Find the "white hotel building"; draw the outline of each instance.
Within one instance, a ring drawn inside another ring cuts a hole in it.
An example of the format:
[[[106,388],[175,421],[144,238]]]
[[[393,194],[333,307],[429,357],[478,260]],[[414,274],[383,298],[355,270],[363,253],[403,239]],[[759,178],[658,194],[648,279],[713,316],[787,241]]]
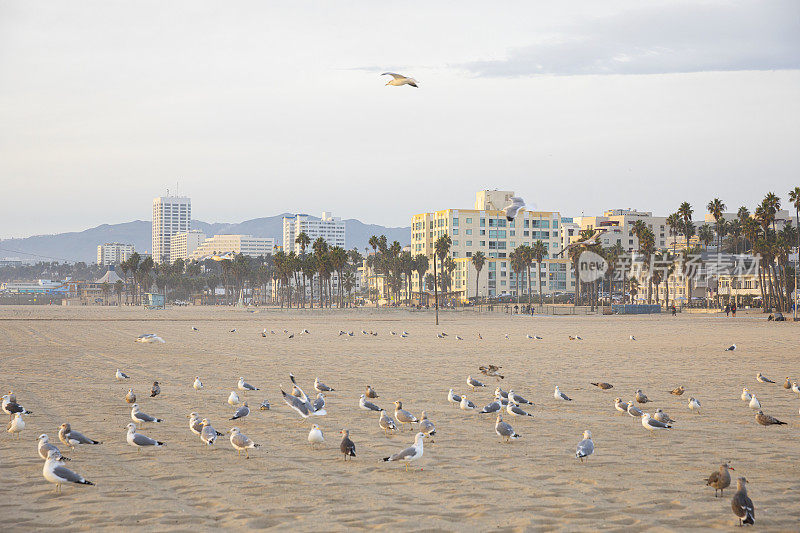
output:
[[[126,260],[135,252],[135,248],[133,244],[112,243],[107,243],[97,246],[97,264],[102,266],[109,265],[118,264]]]
[[[187,197],[166,196],[153,199],[152,226],[152,257],[155,262],[159,263],[170,260],[170,242],[173,235],[190,230],[191,214],[191,200]]]
[[[223,255],[227,253],[241,254],[252,257],[265,256],[273,254],[274,246],[274,239],[254,237],[250,235],[217,235],[208,238],[187,257],[188,260],[201,260],[216,255]]]
[[[345,223],[338,217],[333,217],[330,212],[322,212],[322,218],[318,220],[306,214],[300,214],[283,217],[283,250],[286,254],[294,250],[297,254],[301,254],[301,246],[295,242],[296,237],[303,231],[310,239],[309,247],[318,238],[323,238],[330,247],[346,248],[345,242],[346,238]]]
[[[185,260],[206,240],[206,235],[200,230],[190,230],[187,232],[178,233],[172,236],[169,249],[170,251],[169,259],[172,264],[178,259]]]

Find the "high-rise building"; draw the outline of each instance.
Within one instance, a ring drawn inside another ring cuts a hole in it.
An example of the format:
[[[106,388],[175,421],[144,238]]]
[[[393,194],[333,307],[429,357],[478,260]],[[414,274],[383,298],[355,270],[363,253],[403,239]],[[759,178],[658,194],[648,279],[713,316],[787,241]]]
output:
[[[112,243],[106,243],[97,246],[97,263],[102,266],[117,264],[127,260],[135,251],[135,248],[133,244]]]
[[[452,290],[462,299],[475,296],[476,288],[480,296],[517,295],[517,280],[507,256],[518,247],[525,244],[530,246],[541,240],[549,254],[541,264],[541,270],[538,276],[541,281],[543,294],[563,293],[574,290],[574,277],[569,264],[569,258],[555,257],[561,250],[561,215],[557,212],[521,210],[513,221],[508,221],[502,211],[514,195],[514,191],[492,191],[486,190],[477,192],[474,209],[447,209],[430,213],[417,214],[412,217],[412,230],[411,251],[413,255],[423,254],[429,257],[429,272],[432,272],[435,241],[442,235],[449,235],[452,241],[450,256],[456,265],[453,274]],[[479,274],[472,263],[472,256],[479,251],[487,258],[483,269]],[[520,292],[528,294],[527,272],[520,273]],[[421,291],[419,276],[415,273],[412,277],[413,291]],[[538,287],[534,279],[530,284],[533,295],[538,294]],[[532,277],[536,275],[537,266],[534,262],[531,272]]]
[[[173,235],[190,230],[191,220],[191,199],[187,197],[169,196],[164,196],[153,199],[152,228],[152,259],[157,263],[165,262],[170,260],[170,242]]]
[[[283,249],[286,254],[293,251],[300,255],[301,249],[299,244],[295,242],[296,237],[304,231],[310,240],[309,246],[318,238],[323,238],[330,248],[336,246],[346,249],[346,239],[345,222],[338,217],[333,217],[330,212],[323,212],[320,220],[305,214],[300,214],[283,217]]]
[[[208,238],[187,257],[188,260],[200,260],[214,256],[221,256],[229,253],[238,254],[254,257],[272,255],[274,247],[274,238],[260,238],[249,235],[216,235]]]
[[[174,263],[177,259],[186,260],[206,239],[206,234],[199,230],[190,230],[186,232],[177,233],[170,238],[170,247],[169,262]]]

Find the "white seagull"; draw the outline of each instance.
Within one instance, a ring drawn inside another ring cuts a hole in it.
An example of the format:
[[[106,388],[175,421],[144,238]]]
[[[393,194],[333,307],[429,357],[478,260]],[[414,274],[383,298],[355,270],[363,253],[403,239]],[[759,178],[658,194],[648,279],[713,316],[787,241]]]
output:
[[[229,430],[230,435],[230,440],[232,447],[237,450],[237,453],[240,457],[242,449],[244,450],[248,459],[249,459],[248,449],[260,447],[261,445],[255,443],[249,438],[241,433],[239,428],[234,427]]]
[[[95,484],[75,472],[63,466],[63,459],[57,450],[50,450],[46,461],[43,467],[43,476],[49,482],[56,484],[56,492],[60,492],[62,483],[70,483],[90,485]]]
[[[132,423],[127,424],[127,434],[126,439],[128,444],[137,448],[137,454],[142,447],[154,446],[152,447],[161,447],[165,445],[165,443],[151,438],[136,432],[136,426]]]
[[[555,386],[554,394],[554,398],[566,401],[571,401],[573,400],[560,391],[558,386]]]
[[[152,422],[159,423],[164,420],[151,416],[141,411],[138,404],[134,403],[132,406],[131,415],[131,419],[138,424]]]
[[[260,390],[259,389],[245,382],[243,377],[240,377],[237,386],[239,390],[247,391],[258,390]]]
[[[375,404],[367,400],[365,393],[360,395],[359,405],[361,409],[373,411],[381,411],[381,409]]]
[[[582,463],[584,458],[594,453],[594,445],[590,431],[586,430],[583,434],[583,439],[578,443],[576,451],[576,456]]]
[[[644,413],[642,417],[641,422],[644,428],[652,432],[652,431],[664,429],[668,430],[672,427],[671,425],[661,422],[652,418],[649,413]]]
[[[203,388],[203,384],[200,379],[197,375],[193,383],[193,388],[197,391],[201,390]]]
[[[324,436],[322,431],[317,424],[313,424],[311,429],[308,435],[308,442],[314,447],[315,444],[320,444],[324,443]]]
[[[761,405],[759,401],[755,395],[753,395],[749,403],[749,407],[756,410],[761,409]]]
[[[701,406],[700,402],[693,397],[692,396],[689,400],[688,404],[688,408],[698,413],[699,414]]]
[[[239,397],[236,393],[235,391],[231,391],[231,392],[227,400],[227,403],[233,406],[237,405],[240,401]]]
[[[119,369],[117,369],[115,374],[115,378],[119,381],[130,379],[130,377]]]
[[[511,203],[502,209],[508,221],[512,221],[516,216],[519,210],[525,207],[525,201],[520,197],[511,197],[510,200]]]
[[[415,441],[412,446],[392,455],[388,457],[384,457],[383,461],[395,462],[396,461],[401,461],[405,463],[406,471],[408,470],[408,464],[419,459],[423,456],[423,443],[424,435],[422,432],[418,432],[415,437]]]
[[[417,82],[415,79],[400,74],[387,72],[381,74],[381,76],[386,75],[390,75],[393,79],[388,81],[385,85],[400,86],[405,85],[409,85],[416,88],[418,87]]]

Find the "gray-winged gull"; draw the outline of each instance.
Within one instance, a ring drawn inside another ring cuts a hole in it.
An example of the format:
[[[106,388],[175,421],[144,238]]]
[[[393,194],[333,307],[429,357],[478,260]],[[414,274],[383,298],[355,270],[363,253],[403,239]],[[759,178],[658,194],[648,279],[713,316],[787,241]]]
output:
[[[390,456],[383,458],[383,461],[395,462],[396,461],[401,461],[405,463],[406,472],[408,470],[408,466],[410,462],[420,459],[423,455],[423,444],[424,434],[421,432],[417,432],[414,443],[411,447],[405,449]]]
[[[43,469],[43,477],[49,482],[56,484],[56,492],[60,492],[62,484],[67,483],[94,485],[94,483],[85,479],[84,477],[65,467],[62,462],[60,454],[55,450],[50,450],[47,459],[44,464]]]
[[[126,440],[129,445],[137,448],[137,454],[142,447],[161,447],[165,445],[165,443],[151,438],[137,432],[136,427],[132,422],[127,425],[127,433]]]
[[[241,451],[244,450],[248,459],[249,459],[249,449],[260,447],[261,445],[255,443],[248,437],[241,433],[240,429],[238,427],[234,427],[229,430],[230,436],[230,441],[233,448],[237,450],[237,455],[241,456]]]
[[[590,430],[585,430],[583,434],[583,439],[578,444],[576,450],[576,457],[583,463],[583,459],[593,454],[594,450],[594,445],[591,434]]]
[[[345,462],[348,457],[356,457],[355,449],[355,445],[349,436],[349,430],[343,428],[340,432],[342,436],[342,440],[340,444],[340,450],[344,457]]]
[[[250,414],[250,409],[246,400],[235,412],[233,416],[229,420],[234,420],[244,418]]]
[[[373,411],[381,411],[381,409],[375,404],[366,400],[364,393],[360,395],[359,405],[361,409]]]
[[[732,510],[739,520],[739,525],[748,524],[754,525],[754,504],[747,494],[746,485],[747,481],[745,477],[740,477],[737,481],[737,490],[732,499],[731,504]]]
[[[59,428],[59,440],[67,446],[73,449],[76,445],[83,444],[97,445],[102,443],[101,442],[87,437],[81,433],[72,429],[70,423],[63,423]]]
[[[521,438],[521,435],[516,433],[511,425],[503,421],[502,414],[498,412],[496,420],[495,430],[498,436],[506,442],[510,442],[510,440],[515,440]]]
[[[651,433],[656,430],[669,430],[672,426],[656,420],[652,418],[649,413],[644,413],[641,419],[641,422],[644,428],[651,432]]]
[[[155,423],[159,423],[163,421],[163,420],[153,416],[147,414],[141,411],[138,404],[134,403],[132,406],[131,415],[131,419],[138,424],[154,422]]]
[[[408,411],[402,408],[402,401],[394,401],[395,409],[394,415],[397,422],[401,424],[401,427],[406,424],[413,428],[412,424],[420,421]]]
[[[51,443],[47,434],[41,434],[38,438],[37,450],[41,458],[46,460],[50,451],[53,450],[57,453],[56,457],[62,460],[69,461],[70,459],[66,457],[63,457],[58,447]]]

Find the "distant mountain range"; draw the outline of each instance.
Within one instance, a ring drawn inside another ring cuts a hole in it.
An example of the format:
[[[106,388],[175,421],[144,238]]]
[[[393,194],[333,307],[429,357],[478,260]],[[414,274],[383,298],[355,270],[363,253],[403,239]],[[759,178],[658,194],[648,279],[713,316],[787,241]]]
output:
[[[110,242],[131,243],[140,252],[151,251],[151,221],[136,221],[110,225],[105,224],[79,232],[75,232],[0,240],[0,257],[18,257],[26,261],[82,261],[87,263],[96,262],[97,245]],[[248,220],[240,223],[208,223],[192,219],[192,229],[202,230],[208,236],[220,234],[246,234],[258,237],[273,237],[277,244],[282,244],[283,223],[282,219],[286,214]],[[371,235],[385,235],[390,243],[396,240],[405,245],[410,243],[410,227],[388,227],[372,224],[366,224],[356,219],[346,219],[345,223],[346,229],[346,247],[350,249],[356,247],[363,251]]]

